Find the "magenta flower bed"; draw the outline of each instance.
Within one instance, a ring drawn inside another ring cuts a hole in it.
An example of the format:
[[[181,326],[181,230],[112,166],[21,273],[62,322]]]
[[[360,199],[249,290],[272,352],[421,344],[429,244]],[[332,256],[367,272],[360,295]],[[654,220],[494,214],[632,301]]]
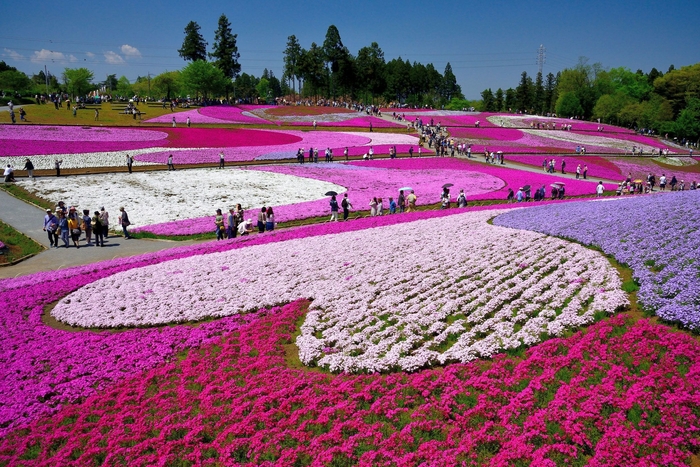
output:
[[[168,147],[190,148],[213,147],[267,146],[272,145],[283,145],[297,143],[303,139],[299,136],[289,132],[249,129],[174,128],[168,130],[169,136]]]
[[[524,133],[517,129],[492,127],[482,128],[448,128],[451,138],[462,138],[480,140],[509,141],[517,141],[524,137]]]
[[[404,124],[389,121],[372,116],[361,116],[346,120],[338,121],[323,121],[317,120],[317,127],[333,127],[364,128],[368,129],[371,122],[373,128],[405,128]],[[313,126],[313,121],[285,121],[282,125],[297,126]]]
[[[377,466],[416,465],[582,465],[619,465],[622,458],[638,465],[688,465],[699,446],[700,388],[695,382],[700,366],[700,346],[690,337],[643,320],[633,324],[623,316],[608,319],[570,337],[553,339],[527,350],[519,359],[500,354],[488,363],[455,364],[412,374],[332,375],[289,368],[284,345],[291,342],[296,322],[304,316],[307,304],[301,301],[271,310],[267,315],[189,353],[184,359],[163,364],[13,432],[0,441],[0,461],[7,465],[41,466],[70,465],[221,465],[222,458],[230,465],[346,465]]]
[[[175,116],[176,124],[185,125],[189,117],[191,124],[223,124],[232,123],[228,121],[200,114],[199,109],[190,109],[192,110],[180,111],[145,120],[145,123],[151,123],[172,124],[173,117]]]
[[[167,141],[168,133],[161,131],[141,129],[92,127],[88,128],[79,127],[35,126],[7,126],[0,126],[0,156],[25,156],[112,151],[141,149],[160,146]]]
[[[598,128],[602,126],[604,128],[603,135],[607,132],[621,133],[634,134],[634,131],[629,129],[617,126],[573,119],[530,116],[523,116],[522,121],[523,126],[529,128],[531,123],[535,123],[535,129],[536,127],[536,123],[548,123],[546,124],[556,123],[557,129],[561,128],[562,125],[572,125],[572,131],[598,131]]]
[[[346,164],[333,163],[254,167],[247,169],[282,173],[332,182],[348,188],[349,196],[355,210],[367,211],[370,197],[382,197],[385,201],[385,208],[388,212],[388,197],[398,197],[398,189],[408,185],[416,191],[419,205],[435,204],[439,202],[442,184],[449,183],[456,184],[451,190],[454,202],[460,189],[464,189],[469,201],[506,198],[509,187],[516,191],[519,187],[530,184],[533,190],[544,184],[549,196],[550,190],[549,185],[556,181],[565,181],[567,196],[595,195],[595,181],[563,180],[555,175],[542,174],[474,163],[452,158],[407,159],[357,161]],[[134,228],[134,232],[144,231],[166,236],[202,234],[212,231],[212,216],[188,219]],[[277,221],[282,222],[329,214],[328,198],[291,205],[273,206]],[[612,190],[617,186],[613,184],[606,184],[606,189]],[[260,207],[251,207],[251,213]]]
[[[554,156],[542,155],[538,156],[530,155],[505,155],[506,161],[511,161],[542,168],[544,159],[550,160],[555,158],[555,171],[561,174],[561,164],[562,160],[566,161],[565,171],[569,174],[575,174],[577,165],[581,165],[581,177],[583,177],[583,170],[586,165],[588,166],[588,178],[593,178],[619,181],[623,175],[619,167],[605,158],[598,156],[585,156],[585,157],[573,155],[559,156]]]
[[[273,123],[269,121],[249,113],[249,111],[241,107],[227,106],[210,106],[199,109],[200,115],[211,117],[233,123],[252,124],[268,124]],[[262,107],[255,106],[255,109],[259,109]],[[268,108],[267,106],[262,108]]]

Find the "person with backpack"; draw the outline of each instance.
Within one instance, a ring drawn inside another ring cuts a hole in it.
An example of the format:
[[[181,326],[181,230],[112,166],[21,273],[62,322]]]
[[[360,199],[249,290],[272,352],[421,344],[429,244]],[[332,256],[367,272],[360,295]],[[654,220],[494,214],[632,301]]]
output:
[[[457,199],[457,202],[458,208],[463,208],[467,206],[467,203],[466,196],[463,189],[461,189]]]
[[[101,216],[99,211],[95,211],[92,220],[92,231],[94,235],[95,239],[95,245],[100,247],[104,247],[104,238],[102,225]]]
[[[331,211],[331,216],[330,221],[336,221],[338,220],[338,216],[339,206],[335,195],[334,195],[331,198],[329,205],[330,203]]]
[[[82,228],[85,232],[86,238],[86,244],[91,246],[92,231],[93,231],[91,219],[89,215],[89,209],[83,209],[83,215],[81,219],[82,223]]]
[[[352,207],[352,206],[349,200],[348,195],[349,194],[345,193],[342,201],[341,202],[341,206],[343,210],[343,220],[346,221],[349,215],[349,212]]]

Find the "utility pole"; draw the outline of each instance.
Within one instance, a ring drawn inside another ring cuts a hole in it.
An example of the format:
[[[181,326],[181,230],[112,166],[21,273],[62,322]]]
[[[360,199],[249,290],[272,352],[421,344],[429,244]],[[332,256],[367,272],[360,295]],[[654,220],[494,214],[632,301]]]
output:
[[[46,65],[45,66],[45,76],[46,92],[47,96],[49,95],[48,88],[48,73]],[[48,100],[48,97],[47,98]]]
[[[546,61],[546,53],[545,55],[546,50],[542,43],[539,47],[537,55],[537,60],[536,62],[538,66],[538,72],[541,74],[543,70],[543,66]]]

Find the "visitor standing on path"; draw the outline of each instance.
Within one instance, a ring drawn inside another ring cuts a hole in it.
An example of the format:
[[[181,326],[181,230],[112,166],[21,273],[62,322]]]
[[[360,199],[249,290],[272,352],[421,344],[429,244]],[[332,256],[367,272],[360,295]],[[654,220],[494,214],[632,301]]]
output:
[[[352,209],[352,204],[351,204],[347,193],[345,193],[343,199],[341,203],[341,207],[343,208],[343,219],[345,222],[348,218],[349,214],[349,210]]]
[[[95,210],[92,220],[92,224],[93,232],[95,240],[95,245],[100,247],[104,247],[104,238],[102,226],[101,221],[100,212]]]
[[[411,193],[408,195],[406,200],[408,204],[407,212],[413,212],[416,208],[417,197],[415,194],[414,190],[411,190]]]
[[[59,222],[57,217],[52,213],[51,209],[46,209],[46,214],[44,219],[44,223],[43,230],[47,232],[51,248],[58,248],[58,227]]]
[[[132,173],[133,157],[127,154],[126,156],[126,160],[128,171],[128,173]]]
[[[129,219],[127,212],[126,212],[124,207],[120,207],[120,225],[121,225],[125,240],[126,239],[130,239],[132,238],[129,234],[127,228],[131,225]]]
[[[58,225],[60,230],[61,238],[64,244],[64,248],[68,248],[69,244],[69,232],[70,232],[66,215],[64,210],[58,211],[59,217],[58,215],[59,220]]]
[[[599,181],[599,183],[596,187],[596,196],[598,197],[602,197],[604,190],[603,182],[601,181]]]
[[[173,156],[171,153],[168,157],[167,164],[168,170],[175,170],[173,162]]]
[[[258,214],[257,225],[259,233],[264,233],[265,229],[266,217],[266,208],[267,207],[263,206]]]
[[[104,239],[108,239],[109,219],[109,213],[106,211],[104,206],[100,208],[100,222],[102,230],[103,239],[103,243],[104,243]]]
[[[80,239],[81,233],[79,219],[73,207],[69,212],[68,221],[68,226],[70,233],[70,235],[74,245],[78,250],[80,247]]]
[[[405,211],[405,207],[406,199],[404,194],[404,190],[400,190],[397,202],[398,205],[399,213],[403,213]]]
[[[55,158],[54,163],[56,174],[57,177],[60,177],[60,167],[63,161]]]
[[[225,165],[225,159],[224,152],[222,151],[220,151],[219,156],[219,169],[223,169]]]
[[[221,209],[217,209],[216,212],[215,221],[216,235],[217,241],[219,240],[223,240],[224,236],[224,220]]]
[[[267,208],[266,215],[266,222],[265,227],[266,231],[274,231],[275,221],[273,209],[271,206]]]
[[[25,164],[23,169],[27,171],[28,177],[33,179],[34,178],[33,173],[34,169],[34,165],[33,164],[29,158],[26,158]]]
[[[91,246],[92,232],[92,221],[88,209],[83,209],[83,215],[81,219],[81,224],[82,228],[85,232],[86,236],[86,244]]]
[[[331,214],[330,221],[338,221],[338,216],[339,206],[335,195],[332,195],[329,203],[330,205],[331,210]]]
[[[172,127],[175,128],[176,126],[176,120],[174,116],[173,115],[172,122]]]

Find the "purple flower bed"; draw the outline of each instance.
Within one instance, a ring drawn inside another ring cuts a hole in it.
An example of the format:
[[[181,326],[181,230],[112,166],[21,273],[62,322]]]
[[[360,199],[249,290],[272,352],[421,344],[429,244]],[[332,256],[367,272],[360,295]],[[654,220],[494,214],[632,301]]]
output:
[[[697,223],[700,218],[700,191],[686,191],[673,193],[636,196],[632,198],[599,202],[572,203],[565,207],[550,206],[507,213],[496,218],[494,224],[510,227],[533,230],[548,234],[571,238],[586,244],[600,246],[606,254],[612,254],[617,260],[630,266],[640,286],[638,297],[645,310],[655,313],[663,319],[680,323],[695,331],[700,330],[700,230]]]

